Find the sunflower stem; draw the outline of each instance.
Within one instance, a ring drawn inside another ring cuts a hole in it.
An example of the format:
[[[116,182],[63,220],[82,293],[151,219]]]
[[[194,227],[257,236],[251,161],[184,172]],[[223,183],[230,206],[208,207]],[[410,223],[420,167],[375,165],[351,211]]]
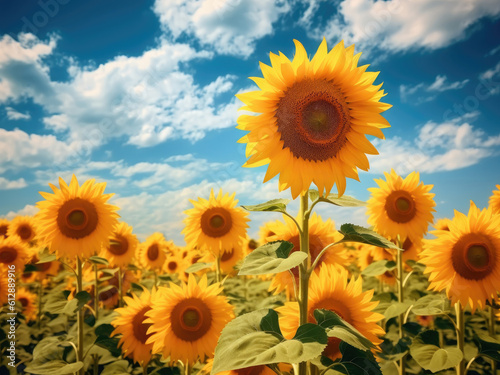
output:
[[[299,267],[299,295],[297,299],[299,306],[299,325],[307,324],[308,316],[308,298],[309,270],[310,261],[309,257],[309,227],[308,200],[308,194],[306,193],[300,196],[300,204],[299,219],[301,220],[300,245],[300,250],[308,255],[308,256]],[[303,362],[299,364],[299,370],[297,375],[307,375],[308,369],[308,362]]]
[[[83,349],[84,341],[84,311],[82,307],[77,313],[77,320],[78,338],[77,336],[78,344],[77,346],[78,350],[78,354],[77,361],[83,361],[84,347]],[[82,262],[79,256],[77,256],[77,267],[76,271],[77,277],[77,281],[76,290],[77,294],[83,290],[83,271]],[[82,367],[78,372],[79,375],[84,375],[84,368]]]
[[[158,287],[158,279],[156,270],[153,271],[154,277],[154,284],[153,289]]]
[[[147,375],[148,371],[147,368],[148,370],[148,366],[149,362],[145,362],[147,363],[144,363],[142,367],[143,369],[143,375]]]
[[[489,316],[488,325],[489,333],[492,338],[496,339],[496,317],[495,313],[496,313],[495,309],[493,306],[489,306]],[[496,375],[497,371],[497,364],[496,360],[492,359],[491,358],[492,374]]]
[[[456,332],[457,334],[457,346],[460,351],[464,354],[464,342],[465,332],[464,311],[461,306],[459,301],[455,305],[456,316],[457,322],[456,326],[457,326]],[[463,358],[456,367],[456,375],[465,375],[465,361]]]
[[[38,296],[38,327],[39,331],[41,328],[42,310],[42,302],[43,290],[43,286],[42,281],[39,281]]]
[[[397,274],[398,302],[403,304],[404,300],[404,281],[403,283],[404,278],[403,257],[403,252],[398,249],[396,254],[397,270]],[[403,327],[404,321],[404,312],[399,315],[398,321],[399,335],[400,340],[404,337]],[[405,355],[400,359],[399,374],[401,375],[405,375]],[[398,247],[402,248],[401,242],[398,238]]]
[[[223,282],[222,281],[221,262],[221,256],[219,253],[216,257],[216,281],[219,283]]]
[[[94,263],[94,276],[95,280],[94,287],[94,301],[95,315],[95,319],[97,323],[99,311],[98,313],[99,305],[99,292],[98,273],[98,267],[96,263]]]
[[[191,367],[188,361],[186,359],[186,363],[184,365],[184,374],[182,375],[190,375],[191,373]]]
[[[123,302],[123,289],[122,285],[123,281],[122,279],[123,277],[122,272],[122,268],[120,267],[118,267],[118,279],[119,297],[119,307],[123,307],[124,303]]]

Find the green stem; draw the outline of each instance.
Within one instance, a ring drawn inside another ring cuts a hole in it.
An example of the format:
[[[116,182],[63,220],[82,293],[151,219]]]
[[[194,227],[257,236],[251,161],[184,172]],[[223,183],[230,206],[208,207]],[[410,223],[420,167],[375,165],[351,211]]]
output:
[[[308,193],[300,196],[300,203],[299,220],[301,221],[300,244],[300,250],[309,256],[299,266],[299,295],[297,299],[299,306],[299,325],[307,324],[308,316],[308,302],[309,266],[311,262],[309,255],[309,229],[308,200]],[[299,373],[296,375],[307,375],[308,367],[308,362],[303,362],[299,364]]]
[[[489,333],[492,338],[496,339],[496,316],[495,314],[496,312],[493,306],[489,306],[489,318],[488,323]],[[492,359],[491,358],[492,374],[496,375],[497,371],[497,364],[496,360]]]
[[[398,278],[397,276],[398,301],[400,303],[404,302],[404,281],[403,255],[402,251],[398,250],[396,256]],[[401,313],[398,318],[399,336],[401,340],[404,336],[403,328],[404,320],[404,313]],[[405,355],[400,359],[399,374],[401,375],[405,375]],[[400,239],[398,241],[398,247],[402,248]]]
[[[191,367],[188,361],[186,359],[186,362],[184,366],[184,374],[182,375],[190,375],[191,373]]]
[[[96,356],[93,356],[94,362],[93,371],[94,375],[98,375],[99,373],[99,367],[98,369],[99,363],[99,359],[100,359],[98,355],[94,355]]]
[[[77,346],[78,350],[78,356],[77,360],[83,362],[84,344],[84,311],[82,307],[77,313],[77,318],[78,338],[77,336],[78,344]],[[77,286],[76,290],[77,294],[83,290],[83,271],[82,262],[80,258],[81,257],[77,257],[77,267],[76,271],[77,275]],[[84,375],[84,371],[83,366],[78,373],[80,375]]]
[[[38,328],[40,331],[41,327],[42,311],[42,304],[43,288],[42,281],[39,281],[38,298]]]
[[[455,306],[457,321],[457,346],[460,351],[464,354],[464,340],[465,334],[464,311],[461,307],[458,301]],[[465,375],[465,361],[466,360],[462,359],[459,364],[456,368],[456,375]]]
[[[143,375],[147,375],[148,371],[147,369],[148,367],[149,362],[145,362],[147,363],[144,363],[142,367],[143,367]]]
[[[153,271],[154,275],[154,284],[153,289],[157,288],[158,286],[158,279],[156,270]]]
[[[221,260],[221,256],[219,253],[216,257],[216,281],[219,283],[223,282],[222,281]]]
[[[122,269],[120,266],[118,269],[118,280],[119,298],[119,307],[123,307],[124,304],[123,299],[123,289],[122,285],[123,279],[122,281],[123,276],[122,273]]]
[[[98,273],[98,267],[96,263],[94,263],[94,275],[95,279],[94,292],[94,302],[95,316],[95,320],[97,323],[99,311],[98,313],[99,307],[99,292]]]

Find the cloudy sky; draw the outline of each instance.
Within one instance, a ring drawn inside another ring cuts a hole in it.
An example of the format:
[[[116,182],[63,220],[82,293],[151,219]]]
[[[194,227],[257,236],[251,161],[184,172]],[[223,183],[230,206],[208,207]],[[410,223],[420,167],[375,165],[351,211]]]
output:
[[[40,191],[49,191],[48,182],[56,183],[59,175],[68,181],[73,172],[82,184],[88,177],[107,182],[106,192],[115,193],[111,201],[121,207],[121,218],[132,225],[141,238],[157,230],[182,245],[183,211],[191,206],[188,200],[208,196],[211,187],[237,193],[240,204],[253,204],[279,196],[290,197],[289,191],[278,195],[277,179],[261,184],[267,167],[244,169],[244,145],[235,143],[244,133],[235,128],[238,108],[242,105],[233,95],[256,88],[247,77],[261,75],[258,62],[269,63],[269,52],[282,52],[292,58],[294,51],[293,39],[299,39],[312,56],[324,36],[331,48],[342,39],[363,53],[360,64],[370,64],[369,70],[381,72],[377,81],[389,94],[383,99],[394,106],[384,114],[393,126],[385,131],[386,139],[375,143],[381,155],[370,157],[371,171],[360,173],[361,183],[348,180],[347,193],[365,201],[373,181],[391,168],[404,175],[418,169],[424,182],[435,186],[437,217],[451,217],[454,209],[467,212],[470,199],[483,208],[496,184],[500,184],[500,2],[496,0],[175,0],[117,1],[42,0],[25,2],[3,1],[0,25],[0,216],[11,218],[18,214],[34,214]],[[365,223],[364,209],[348,210],[321,206],[320,214],[331,217],[339,224],[346,222]],[[252,215],[251,236],[264,220],[278,217],[260,212]]]

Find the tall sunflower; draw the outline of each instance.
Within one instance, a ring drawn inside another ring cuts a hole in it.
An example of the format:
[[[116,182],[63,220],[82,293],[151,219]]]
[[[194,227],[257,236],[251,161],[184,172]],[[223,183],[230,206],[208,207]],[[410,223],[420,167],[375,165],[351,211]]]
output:
[[[20,238],[16,236],[10,237],[5,238],[0,236],[0,266],[15,265],[15,270],[17,274],[23,271],[25,265],[29,259],[31,253],[30,253],[26,244],[22,242]]]
[[[368,223],[374,226],[374,230],[387,237],[395,239],[400,235],[403,242],[408,236],[412,242],[418,242],[427,231],[428,224],[433,221],[433,214],[435,203],[433,199],[435,194],[428,192],[432,189],[433,185],[425,185],[419,181],[419,172],[412,172],[404,179],[391,170],[390,174],[384,173],[386,180],[375,180],[379,187],[367,189],[372,193],[370,198],[367,202],[367,206]]]
[[[0,218],[0,237],[7,237],[8,235],[8,228],[10,223],[11,222],[7,219]]]
[[[30,216],[16,216],[10,223],[8,227],[7,236],[16,236],[20,238],[24,242],[28,244],[34,240],[36,235],[36,224],[34,218]]]
[[[312,262],[314,262],[318,255],[326,246],[338,241],[343,237],[334,227],[334,222],[330,219],[324,222],[320,216],[315,213],[310,217],[309,226],[309,251]],[[275,235],[268,237],[270,241],[282,240],[291,242],[293,245],[291,252],[300,251],[300,236],[296,224],[284,215],[285,223],[279,222],[274,227]],[[348,263],[347,252],[342,243],[331,247],[322,256],[318,262],[315,272],[324,263],[334,265],[335,268],[343,268]],[[289,272],[285,271],[274,275],[270,288],[276,294],[284,290],[289,298],[294,295],[293,279]],[[291,269],[297,283],[299,278],[299,271],[297,266]]]
[[[139,242],[136,236],[132,232],[133,228],[124,222],[122,222],[115,226],[112,234],[109,238],[109,242],[103,244],[100,254],[100,256],[108,260],[110,267],[121,267],[130,264],[134,255]]]
[[[378,302],[371,302],[373,295],[373,290],[362,292],[362,278],[352,278],[348,282],[348,272],[344,270],[339,270],[328,264],[324,264],[318,273],[312,273],[309,288],[308,321],[314,323],[314,310],[319,309],[331,310],[353,326],[376,346],[382,342],[378,337],[385,334],[384,330],[376,323],[385,317],[381,314],[371,311],[377,306]],[[285,305],[276,309],[281,315],[280,326],[284,336],[289,339],[294,336],[299,325],[299,307],[297,302],[285,302]],[[339,348],[340,340],[336,338],[328,338],[328,344],[322,354],[334,360],[341,356]]]
[[[227,192],[224,196],[221,189],[216,198],[212,189],[208,200],[199,197],[198,201],[190,200],[194,207],[185,211],[188,216],[185,220],[186,226],[181,233],[185,234],[185,240],[188,246],[197,247],[201,250],[207,250],[217,255],[225,249],[231,248],[239,243],[244,241],[246,237],[247,219],[248,213],[235,205],[239,202],[234,199],[235,193],[230,196]]]
[[[147,340],[152,336],[146,332],[152,324],[143,322],[146,318],[146,313],[151,310],[151,299],[155,292],[154,288],[151,295],[148,290],[144,290],[140,296],[133,294],[132,297],[123,297],[127,306],[123,308],[118,308],[114,310],[119,316],[114,319],[111,323],[115,328],[111,335],[114,336],[118,334],[122,334],[119,343],[125,356],[132,358],[136,362],[144,366],[150,361],[153,344],[146,344]]]
[[[75,175],[73,175],[69,187],[61,177],[59,181],[60,189],[53,185],[49,184],[55,194],[39,192],[45,200],[38,202],[37,206],[40,210],[37,215],[39,234],[45,244],[60,258],[88,257],[100,250],[103,243],[107,242],[117,221],[118,215],[115,211],[119,208],[106,203],[113,194],[103,194],[107,183],[95,183],[95,179],[87,180],[80,187]]]
[[[158,270],[162,268],[166,260],[166,256],[167,242],[162,234],[158,232],[155,232],[147,238],[145,242],[140,244],[137,250],[137,258],[140,264],[145,268],[149,270]]]
[[[222,289],[221,285],[217,283],[208,286],[205,274],[198,283],[191,273],[187,284],[181,282],[181,287],[171,282],[169,288],[161,287],[156,294],[151,303],[152,309],[145,314],[150,318],[144,322],[153,324],[147,332],[152,336],[146,341],[153,344],[153,353],[162,352],[165,359],[169,357],[172,364],[179,360],[193,365],[199,357],[202,361],[206,358],[213,355],[218,339],[223,328],[234,317],[233,310],[226,297],[221,295]]]
[[[500,214],[500,185],[496,185],[496,187],[497,189],[492,191],[492,196],[490,196],[489,201],[489,205],[492,209],[493,213],[498,214]]]
[[[283,54],[270,54],[271,66],[259,63],[264,77],[251,77],[261,90],[236,95],[245,105],[242,109],[258,113],[258,116],[241,115],[238,119],[238,129],[250,132],[238,141],[247,144],[246,155],[249,159],[244,166],[253,167],[269,164],[264,182],[279,174],[279,191],[290,188],[293,198],[308,190],[311,183],[316,185],[321,195],[329,193],[335,182],[340,196],[345,192],[347,177],[358,180],[357,168],[367,171],[370,165],[365,154],[379,154],[365,135],[384,138],[381,128],[390,127],[389,122],[379,114],[392,106],[379,101],[385,95],[380,85],[373,85],[378,73],[366,71],[368,65],[357,67],[361,53],[354,55],[354,45],[344,49],[343,40],[329,52],[324,38],[314,57],[310,61],[302,44],[294,39],[296,52],[292,62]]]
[[[473,312],[477,307],[483,308],[487,300],[494,301],[500,288],[500,215],[494,215],[491,208],[479,210],[471,200],[470,208],[467,216],[457,211],[449,224],[449,231],[443,230],[431,231],[438,238],[431,240],[424,240],[424,250],[421,255],[421,262],[426,265],[425,273],[429,273],[430,289],[438,291],[445,289],[448,296],[454,304],[459,300],[464,308],[469,303]]]

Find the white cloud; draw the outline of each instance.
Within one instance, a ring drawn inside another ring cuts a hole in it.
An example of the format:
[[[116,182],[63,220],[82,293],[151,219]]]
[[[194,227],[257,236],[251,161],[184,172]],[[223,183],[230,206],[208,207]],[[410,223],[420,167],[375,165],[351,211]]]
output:
[[[32,116],[28,113],[22,113],[15,110],[14,108],[10,107],[6,107],[6,111],[7,117],[9,120],[29,120],[31,117]]]
[[[454,170],[464,168],[476,164],[486,158],[497,154],[496,147],[500,146],[500,134],[495,136],[488,136],[480,129],[476,129],[462,118],[440,124],[430,121],[420,127],[418,137],[412,142],[396,137],[381,141],[376,139],[374,143],[379,151],[379,155],[370,157],[370,173],[379,173],[386,172],[393,168],[400,174],[405,174],[414,170],[429,173]]]
[[[420,92],[424,92],[428,94],[422,97],[418,97],[415,101],[419,103],[432,100],[436,97],[435,93],[434,96],[432,93],[442,92],[450,90],[457,90],[462,88],[469,82],[468,78],[462,81],[447,82],[447,77],[444,75],[437,75],[435,79],[431,84],[421,83],[412,86],[410,85],[400,85],[400,96],[402,101],[404,102],[408,101],[410,97]]]
[[[1,217],[11,220],[17,216],[33,216],[38,212],[38,208],[36,206],[27,204],[29,205],[27,205],[18,211],[10,211],[6,214]]]
[[[255,50],[255,41],[273,32],[273,25],[283,13],[291,10],[287,0],[270,1],[266,0],[255,0],[251,1],[241,0],[156,0],[153,9],[158,16],[164,30],[175,39],[184,34],[197,38],[202,45],[212,47],[219,53],[248,57]]]
[[[481,73],[479,77],[483,84],[487,82],[487,86],[489,95],[494,95],[500,93],[500,61],[496,66]]]
[[[433,50],[448,46],[452,43],[467,37],[467,30],[480,19],[486,17],[496,18],[500,13],[500,3],[496,0],[464,0],[460,1],[450,0],[437,1],[433,0],[342,0],[338,7],[338,12],[323,25],[317,25],[310,22],[301,22],[307,27],[310,34],[318,38],[325,36],[328,40],[344,39],[349,44],[354,43],[364,51],[368,51],[376,48],[382,51],[395,52],[419,49]],[[314,7],[317,1],[313,1]]]
[[[4,190],[17,189],[23,188],[27,186],[27,184],[23,177],[16,180],[9,180],[3,177],[0,177],[0,190]]]

